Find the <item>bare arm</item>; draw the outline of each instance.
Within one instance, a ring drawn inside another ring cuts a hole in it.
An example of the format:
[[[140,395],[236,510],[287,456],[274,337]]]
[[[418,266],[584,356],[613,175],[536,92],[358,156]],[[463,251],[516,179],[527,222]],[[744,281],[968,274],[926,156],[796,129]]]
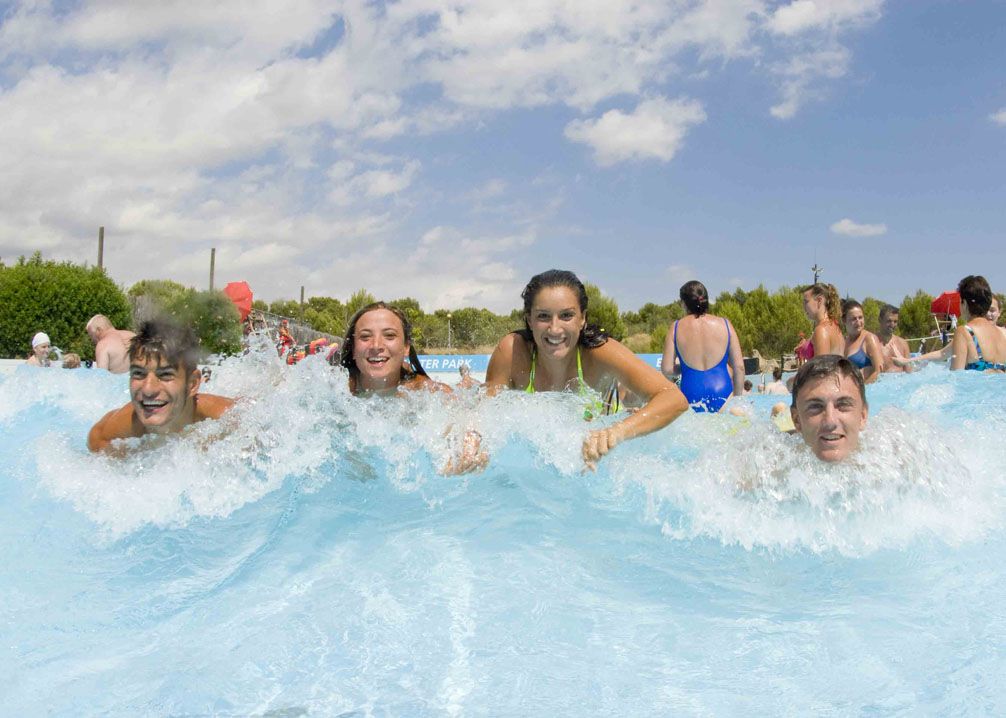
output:
[[[728,329],[730,336],[730,346],[729,361],[733,371],[733,396],[742,396],[744,392],[745,371],[742,350],[738,336],[732,325],[728,319]]]
[[[676,354],[674,343],[675,330],[679,322],[675,321],[669,330],[666,336],[661,361],[661,371],[665,377],[670,378],[675,375]]]
[[[92,427],[88,435],[87,444],[91,452],[105,451],[109,448],[113,440],[133,437],[138,435],[133,427],[133,408],[128,404],[120,408],[109,412]]]
[[[488,364],[485,385],[487,389],[487,395],[494,396],[501,391],[510,387],[513,366],[514,344],[518,336],[512,333],[501,339],[491,356]]]
[[[582,452],[585,463],[589,468],[595,468],[598,460],[621,442],[656,431],[668,425],[688,409],[688,403],[680,389],[618,342],[610,340],[603,345],[591,350],[591,356],[601,374],[613,376],[631,392],[645,401],[645,405],[622,421],[610,427],[591,432],[584,441]]]
[[[94,364],[97,368],[108,369],[110,364],[110,354],[107,342],[103,340],[98,342],[95,349],[95,360]]]
[[[950,369],[955,371],[963,369],[967,363],[971,342],[969,341],[970,336],[965,326],[958,326],[955,331],[953,339],[950,345],[952,352],[952,356]]]
[[[230,398],[212,394],[205,394],[201,393],[196,395],[196,420],[211,419],[218,419],[229,409],[235,404],[234,400]]]
[[[864,341],[864,349],[872,364],[869,373],[864,375],[865,383],[871,383],[875,382],[884,369],[885,364],[883,351],[879,341],[872,333],[865,336]]]

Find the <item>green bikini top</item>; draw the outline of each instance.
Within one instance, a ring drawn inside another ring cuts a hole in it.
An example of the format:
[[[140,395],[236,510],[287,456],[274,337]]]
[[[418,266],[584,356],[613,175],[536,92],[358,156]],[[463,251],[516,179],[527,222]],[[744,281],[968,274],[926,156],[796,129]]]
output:
[[[580,348],[577,344],[576,358],[577,363],[578,395],[585,400],[584,419],[588,421],[597,416],[615,414],[621,409],[620,405],[617,380],[613,380],[610,386],[602,397],[589,386],[585,380],[583,374]],[[524,391],[529,394],[535,394],[534,384],[537,352],[535,347],[532,351],[529,382]]]

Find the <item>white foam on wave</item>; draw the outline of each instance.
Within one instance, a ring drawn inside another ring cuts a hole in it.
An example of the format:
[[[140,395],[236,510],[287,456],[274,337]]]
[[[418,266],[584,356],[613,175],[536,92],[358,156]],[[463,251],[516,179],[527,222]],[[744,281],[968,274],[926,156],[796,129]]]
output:
[[[397,401],[352,398],[344,373],[314,356],[290,368],[270,348],[220,362],[206,391],[241,397],[238,406],[218,422],[204,422],[165,440],[130,442],[146,446],[122,459],[88,455],[82,447],[84,437],[54,429],[29,443],[38,468],[38,482],[52,496],[67,501],[115,537],[146,525],[179,527],[198,517],[224,517],[294,480],[309,491],[337,478],[384,480],[400,492],[419,492],[432,509],[468,487],[479,475],[458,479],[439,475],[469,429],[477,429],[495,467],[504,465],[511,478],[542,471],[561,480],[525,486],[541,504],[557,512],[582,485],[581,444],[586,433],[616,419],[583,422],[581,400],[573,394],[507,392],[491,401],[469,394],[446,397],[419,392]],[[931,537],[955,546],[1001,528],[1006,502],[1001,468],[1006,454],[999,440],[1006,414],[982,406],[982,415],[949,425],[938,424],[942,403],[956,400],[982,377],[948,380],[946,373],[928,372],[904,382],[906,410],[890,406],[872,415],[856,458],[836,466],[817,461],[797,437],[780,434],[763,415],[750,420],[688,413],[667,430],[621,445],[600,463],[598,478],[587,489],[599,510],[606,500],[637,501],[639,522],[656,526],[671,539],[710,538],[749,549],[830,551],[859,555]],[[55,383],[34,385],[32,402],[47,402],[75,417],[93,419],[125,398],[107,377],[80,382],[67,370]],[[13,384],[0,383],[0,414],[16,415]],[[883,390],[892,394],[899,387],[885,379]]]

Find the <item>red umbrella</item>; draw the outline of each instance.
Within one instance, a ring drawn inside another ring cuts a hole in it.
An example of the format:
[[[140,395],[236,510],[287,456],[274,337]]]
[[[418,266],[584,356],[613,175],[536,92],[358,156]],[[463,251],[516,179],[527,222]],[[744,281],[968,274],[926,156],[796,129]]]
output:
[[[960,296],[958,292],[955,291],[951,292],[944,292],[931,303],[931,313],[936,314],[944,314],[960,316]]]
[[[253,294],[248,284],[243,281],[238,282],[231,282],[227,284],[223,291],[232,300],[239,312],[241,321],[245,321],[252,308]]]

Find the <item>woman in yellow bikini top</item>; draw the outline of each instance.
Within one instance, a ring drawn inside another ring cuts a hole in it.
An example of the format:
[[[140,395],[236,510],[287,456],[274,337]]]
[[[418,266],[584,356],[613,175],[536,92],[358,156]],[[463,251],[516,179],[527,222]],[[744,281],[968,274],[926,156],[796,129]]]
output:
[[[584,417],[591,418],[618,409],[618,388],[622,387],[643,402],[642,408],[613,425],[590,432],[584,442],[582,454],[588,467],[594,468],[600,458],[621,442],[663,428],[687,409],[687,402],[677,387],[617,341],[586,321],[587,299],[585,287],[572,272],[551,269],[532,278],[523,291],[525,328],[503,337],[491,356],[486,378],[487,392],[492,396],[505,389],[516,389],[531,393],[546,391],[574,391],[586,397],[595,392],[605,398],[591,400]]]

